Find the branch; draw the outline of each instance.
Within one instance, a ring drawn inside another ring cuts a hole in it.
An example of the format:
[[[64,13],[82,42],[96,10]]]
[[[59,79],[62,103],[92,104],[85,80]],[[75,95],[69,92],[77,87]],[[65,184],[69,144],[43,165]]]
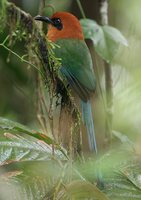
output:
[[[57,81],[58,86],[57,87],[61,86],[60,90],[56,90],[61,94],[61,97],[65,92],[66,97],[72,106],[73,105],[74,105],[70,96],[65,86],[65,85],[58,75],[56,74],[53,75],[52,72],[53,70],[50,69],[49,54],[46,38],[44,35],[41,35],[40,31],[37,26],[36,26],[32,17],[30,14],[28,14],[17,7],[12,3],[7,2],[7,21],[10,22],[8,25],[10,26],[11,25],[11,20],[16,22],[20,21],[20,24],[22,28],[23,26],[25,31],[26,29],[27,34],[32,35],[32,42],[36,44],[37,44],[38,50],[38,55],[37,55],[42,62],[44,69],[46,73],[46,77],[47,79],[53,76],[53,77],[55,77],[54,85]],[[54,60],[52,60],[52,68],[54,64],[55,65]],[[17,53],[16,56],[18,55]],[[33,40],[34,38],[34,42]]]
[[[106,120],[105,131],[105,135],[106,143],[109,142],[111,142],[112,132],[113,115],[113,88],[112,73],[112,69],[110,64],[105,61],[104,60],[105,70],[105,80],[106,96],[106,114]],[[100,10],[101,20],[101,24],[104,25],[108,25],[108,0],[99,0]]]
[[[76,125],[76,120],[78,123],[78,110],[74,102],[69,94],[67,89],[64,83],[60,78],[58,74],[54,68],[54,66],[56,66],[55,60],[51,60],[47,43],[46,37],[45,37],[42,32],[42,35],[39,29],[34,22],[34,21],[31,15],[23,11],[14,5],[14,4],[7,2],[7,6],[6,10],[7,14],[7,22],[9,27],[11,27],[12,22],[13,23],[16,29],[16,25],[19,24],[20,26],[20,32],[22,28],[22,30],[26,31],[26,37],[27,35],[26,41],[26,45],[33,44],[34,48],[32,49],[36,48],[37,49],[37,53],[36,54],[38,58],[39,61],[41,61],[40,65],[42,70],[44,71],[46,79],[46,81],[48,84],[49,90],[51,90],[55,87],[55,94],[56,96],[60,95],[62,100],[61,101],[62,107],[65,106],[65,109],[71,119],[71,128],[70,126],[68,127],[72,130]],[[8,49],[6,49],[10,51],[12,50]],[[18,56],[17,53],[16,56]]]
[[[82,6],[80,0],[76,0],[81,13],[83,18],[86,18],[86,15],[85,14]]]

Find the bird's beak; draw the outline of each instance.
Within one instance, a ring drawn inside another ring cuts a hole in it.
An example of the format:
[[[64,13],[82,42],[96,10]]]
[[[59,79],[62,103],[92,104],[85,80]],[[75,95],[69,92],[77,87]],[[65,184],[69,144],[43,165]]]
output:
[[[37,20],[45,22],[53,25],[53,22],[49,17],[37,15],[37,16],[34,17],[35,20]]]

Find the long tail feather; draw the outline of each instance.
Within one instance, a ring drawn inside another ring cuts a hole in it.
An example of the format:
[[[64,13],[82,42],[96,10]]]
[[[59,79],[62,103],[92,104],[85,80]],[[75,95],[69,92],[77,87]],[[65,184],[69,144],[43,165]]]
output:
[[[92,113],[92,109],[90,100],[86,102],[82,101],[81,100],[82,108],[82,115],[83,123],[85,124],[88,136],[88,138],[90,149],[91,151],[95,151],[96,155],[97,153],[97,147],[95,135],[94,129],[94,125]],[[102,175],[100,169],[98,169],[97,174],[97,186],[101,189],[105,188],[104,187],[104,183],[102,179]]]
[[[83,123],[85,124],[88,136],[88,138],[90,149],[91,151],[95,151],[96,155],[97,153],[97,147],[95,135],[94,129],[94,125],[92,113],[91,102],[89,101],[86,102],[82,101],[81,100],[82,104],[81,102],[82,106],[82,115]]]

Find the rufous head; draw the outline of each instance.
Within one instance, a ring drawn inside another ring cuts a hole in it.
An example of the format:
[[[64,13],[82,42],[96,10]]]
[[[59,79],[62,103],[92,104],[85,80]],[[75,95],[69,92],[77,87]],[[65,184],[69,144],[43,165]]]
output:
[[[78,39],[83,40],[84,38],[81,26],[79,21],[75,16],[70,13],[66,12],[57,12],[50,18],[49,18],[45,16],[36,16],[35,19],[36,20],[44,21],[48,23],[49,24],[47,38],[48,36],[48,39],[54,42],[58,40],[59,39]]]

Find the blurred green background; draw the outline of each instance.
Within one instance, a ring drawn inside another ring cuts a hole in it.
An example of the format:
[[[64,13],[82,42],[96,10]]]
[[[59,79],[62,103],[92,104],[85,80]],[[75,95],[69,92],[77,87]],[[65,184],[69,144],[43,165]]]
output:
[[[140,10],[141,8],[141,0],[109,0],[109,24],[119,29],[127,39],[129,44],[128,48],[120,47],[118,53],[115,57],[112,67],[113,71],[114,108],[114,129],[128,136],[133,140],[140,139],[141,121],[141,52],[141,28],[140,24],[141,14]],[[16,58],[1,47],[0,48],[0,115],[7,118],[32,126],[36,119],[36,88],[34,70],[28,66],[22,63]],[[66,10],[71,12],[79,18],[82,17],[76,2],[75,0],[48,0],[47,3],[53,5],[56,10],[62,11]],[[81,0],[81,2],[87,17],[95,20],[99,23],[100,21],[98,0]],[[13,2],[22,9],[34,16],[38,14],[39,0],[13,0]],[[96,96],[96,104],[94,109],[95,113],[94,114],[96,123],[96,127],[99,132],[99,141],[100,137],[101,126],[104,126],[104,119],[103,115],[102,102],[100,98]],[[21,55],[25,55],[23,43],[13,46],[13,49]],[[2,42],[8,33],[6,30],[3,34],[0,34],[0,42]],[[102,87],[104,88],[104,74],[101,72],[100,77]],[[51,7],[46,7],[45,11],[47,15],[50,15],[52,11]],[[98,67],[102,69],[104,67],[100,64]]]

